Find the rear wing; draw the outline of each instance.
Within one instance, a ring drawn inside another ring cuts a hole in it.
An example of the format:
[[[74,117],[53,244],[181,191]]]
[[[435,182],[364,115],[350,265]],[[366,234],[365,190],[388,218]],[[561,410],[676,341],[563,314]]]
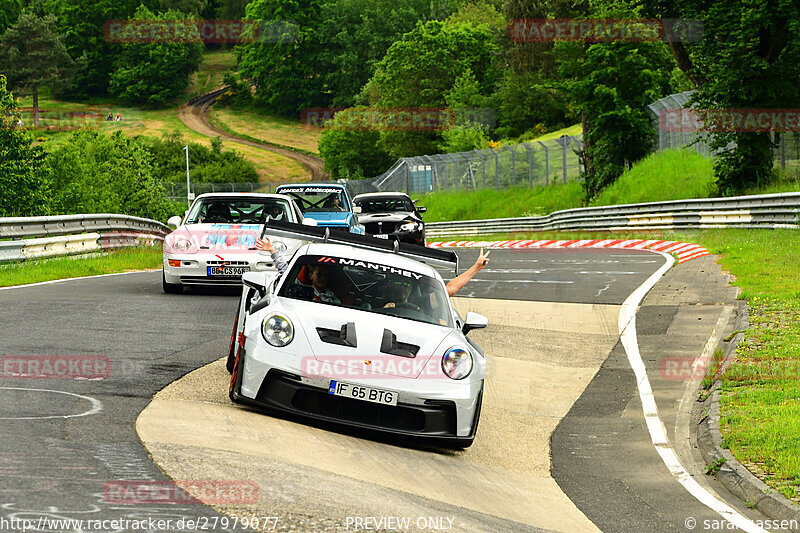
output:
[[[403,243],[393,240],[384,240],[372,236],[355,234],[342,230],[310,226],[282,221],[267,220],[262,235],[270,235],[320,243],[339,244],[381,252],[392,253],[428,264],[451,268],[458,274],[458,257],[454,252],[441,249],[435,249],[413,244]]]

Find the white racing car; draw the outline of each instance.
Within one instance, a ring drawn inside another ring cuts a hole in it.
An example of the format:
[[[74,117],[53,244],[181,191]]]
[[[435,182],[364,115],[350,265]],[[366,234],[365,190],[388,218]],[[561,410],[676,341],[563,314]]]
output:
[[[430,263],[457,268],[457,257],[452,252],[297,225],[269,222],[264,232],[313,242],[297,249],[284,274],[245,272],[243,291],[229,348],[228,361],[232,376],[229,394],[234,402],[400,435],[425,438],[441,446],[463,448],[473,444],[479,420],[486,365],[484,352],[465,335],[471,330],[488,326],[487,318],[470,312],[464,321],[452,307],[442,278]]]
[[[305,219],[291,198],[284,195],[253,193],[208,193],[199,195],[192,204],[183,221],[176,215],[167,222],[177,229],[166,237],[163,246],[163,263],[162,286],[165,293],[181,293],[184,285],[219,285],[240,284],[244,272],[276,270],[269,254],[255,252],[255,241],[261,234],[266,220],[275,220],[316,225],[315,221]],[[300,245],[301,241],[290,239],[274,240],[275,249],[285,253],[293,253]]]

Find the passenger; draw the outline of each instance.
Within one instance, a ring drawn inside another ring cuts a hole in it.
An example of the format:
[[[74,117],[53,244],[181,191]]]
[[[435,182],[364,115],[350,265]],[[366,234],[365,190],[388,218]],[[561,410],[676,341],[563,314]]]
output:
[[[473,266],[446,284],[446,288],[449,296],[452,297],[462,288],[480,271],[488,264],[489,250],[485,254],[482,247],[479,256]]]
[[[276,251],[269,238],[265,236],[263,241],[262,239],[256,239],[256,249],[260,251],[266,251],[270,253],[277,270],[281,275],[288,269],[288,265],[281,255],[281,254]]]

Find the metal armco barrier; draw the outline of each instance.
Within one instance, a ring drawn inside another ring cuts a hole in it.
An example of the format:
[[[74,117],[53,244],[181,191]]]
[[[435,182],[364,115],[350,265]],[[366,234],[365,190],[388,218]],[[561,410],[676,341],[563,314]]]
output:
[[[781,193],[776,194],[707,199],[686,200],[573,209],[555,212],[547,216],[431,223],[426,224],[426,236],[430,238],[444,237],[450,235],[486,235],[494,233],[579,230],[614,231],[696,229],[731,227],[748,228],[798,228],[798,214],[800,210],[800,193]]]
[[[113,214],[93,214],[89,215],[78,215],[0,218],[0,239],[16,239],[8,241],[0,241],[0,262],[7,262],[97,252],[125,247],[152,244],[162,241],[171,230],[168,226],[156,221],[144,218]]]

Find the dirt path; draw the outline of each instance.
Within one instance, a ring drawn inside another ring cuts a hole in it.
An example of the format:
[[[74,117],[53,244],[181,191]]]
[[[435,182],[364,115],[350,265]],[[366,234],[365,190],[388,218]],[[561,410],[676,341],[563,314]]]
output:
[[[310,172],[312,181],[328,180],[329,176],[323,171],[323,161],[319,157],[263,143],[256,142],[241,138],[215,128],[208,120],[207,111],[215,102],[217,96],[226,89],[222,88],[202,95],[191,100],[179,109],[179,119],[189,128],[203,135],[214,137],[220,136],[222,140],[235,142],[282,155],[300,163]]]

